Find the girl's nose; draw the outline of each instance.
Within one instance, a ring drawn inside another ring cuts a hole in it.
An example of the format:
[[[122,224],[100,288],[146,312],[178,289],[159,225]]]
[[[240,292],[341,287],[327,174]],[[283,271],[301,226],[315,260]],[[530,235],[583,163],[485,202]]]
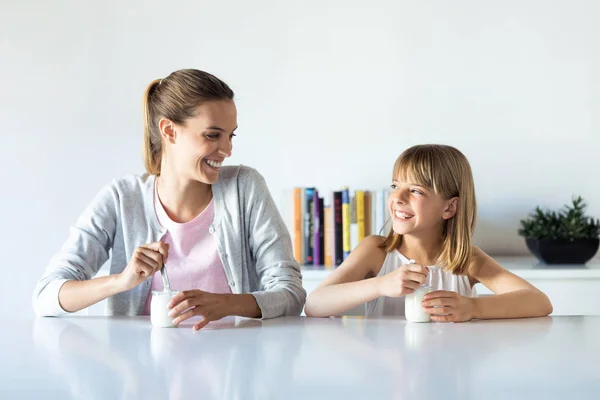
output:
[[[404,204],[406,201],[404,192],[400,190],[396,190],[398,191],[392,192],[391,196],[394,203],[399,204]]]

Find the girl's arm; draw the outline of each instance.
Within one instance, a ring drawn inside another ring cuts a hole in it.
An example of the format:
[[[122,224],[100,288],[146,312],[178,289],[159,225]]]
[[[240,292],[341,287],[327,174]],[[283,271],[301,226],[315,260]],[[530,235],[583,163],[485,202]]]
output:
[[[305,315],[315,317],[325,317],[339,314],[376,298],[380,296],[379,278],[369,278],[377,275],[382,265],[386,255],[384,250],[378,247],[382,242],[383,238],[379,236],[369,236],[362,241],[350,254],[345,261],[328,276],[308,297],[305,308]]]
[[[546,295],[528,282],[507,270],[479,248],[474,247],[474,255],[473,266],[471,275],[476,281],[481,283],[496,294],[492,296],[484,296],[473,299],[473,312],[472,317],[478,319],[517,318],[546,316],[553,312],[552,304]]]

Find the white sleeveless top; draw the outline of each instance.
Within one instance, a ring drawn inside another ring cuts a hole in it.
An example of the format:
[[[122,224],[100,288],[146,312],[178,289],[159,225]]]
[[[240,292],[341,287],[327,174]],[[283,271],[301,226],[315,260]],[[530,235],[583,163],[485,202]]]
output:
[[[468,276],[456,275],[446,271],[437,266],[428,266],[429,270],[431,285],[434,290],[440,290],[453,291],[465,297],[477,297],[476,289],[471,286]],[[366,316],[389,316],[387,315],[401,316],[405,316],[405,296],[396,298],[390,297],[380,297],[366,303]],[[381,276],[391,272],[405,264],[409,264],[409,259],[396,250],[387,254],[381,269],[377,276]]]

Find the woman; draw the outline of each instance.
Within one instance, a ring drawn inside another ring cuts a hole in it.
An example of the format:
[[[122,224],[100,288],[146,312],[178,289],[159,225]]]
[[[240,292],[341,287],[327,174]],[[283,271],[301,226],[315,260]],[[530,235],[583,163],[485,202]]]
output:
[[[108,315],[148,315],[151,289],[163,289],[159,271],[164,264],[174,290],[179,290],[170,306],[175,325],[196,315],[204,318],[193,327],[198,330],[209,322],[229,315],[269,318],[286,315],[300,315],[306,294],[302,286],[300,267],[294,259],[289,233],[270,195],[263,177],[254,169],[242,166],[223,167],[222,163],[232,153],[232,141],[238,123],[233,90],[210,73],[189,69],[176,71],[165,78],[149,83],[144,98],[145,123],[144,132],[144,155],[147,174],[140,176],[127,176],[108,185],[100,192],[77,221],[61,251],[52,259],[34,292],[34,307],[38,315],[53,316],[80,310],[107,298]],[[110,276],[92,278],[109,257],[109,251],[111,255]]]

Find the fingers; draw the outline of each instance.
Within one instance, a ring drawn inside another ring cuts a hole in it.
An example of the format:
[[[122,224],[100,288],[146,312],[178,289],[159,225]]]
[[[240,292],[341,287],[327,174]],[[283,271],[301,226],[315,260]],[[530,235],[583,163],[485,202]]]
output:
[[[155,271],[155,266],[156,262],[151,258],[139,251],[137,251],[135,255],[134,273],[139,274],[143,277],[146,278],[152,275]]]
[[[162,256],[160,261],[162,264],[166,263],[168,257],[168,253],[170,245],[167,243],[160,241],[159,241],[151,243],[140,246],[140,248],[152,251],[153,252],[160,254]]]
[[[432,315],[431,318],[432,321],[437,322],[460,322],[460,320],[453,315],[448,315],[442,316]]]
[[[438,316],[442,316],[453,315],[456,311],[457,310],[453,307],[444,306],[440,307],[434,307],[424,308],[424,311],[429,314],[433,316],[435,315]]]
[[[168,308],[170,309],[174,307],[179,303],[187,299],[198,297],[205,292],[204,292],[200,290],[184,290],[186,291],[181,291],[174,296],[172,298],[169,303]]]
[[[146,265],[150,267],[154,272],[162,266],[161,255],[146,249],[139,249],[137,252],[136,257],[140,262],[140,266]]]
[[[411,280],[407,280],[403,282],[402,281],[402,286],[407,289],[410,289],[410,293],[411,293],[422,285],[418,282],[416,282]]]
[[[424,307],[456,307],[457,303],[458,303],[456,298],[452,297],[442,297],[444,298],[439,298],[429,299],[423,300],[422,305]]]
[[[174,325],[177,325],[182,322],[190,318],[197,316],[197,315],[201,315],[198,308],[194,307],[185,312],[180,315],[177,315],[172,321]],[[169,316],[176,315],[171,312],[170,314],[169,312]]]
[[[438,290],[439,291],[434,291],[426,294],[423,298],[427,300],[437,298],[456,298],[458,297],[458,293],[452,291]]]
[[[425,275],[426,277],[429,271],[429,268],[426,267],[419,264],[407,264],[406,267],[407,270],[410,271]]]
[[[211,321],[207,318],[205,317],[193,327],[194,331],[197,331],[206,326]]]
[[[202,296],[203,292],[199,290],[192,290],[188,291],[183,291],[174,296],[170,301],[168,307],[171,310],[169,314],[171,316],[177,316],[187,310],[202,304]]]
[[[426,275],[424,275],[420,273],[407,271],[404,276],[404,280],[407,281],[412,281],[419,284],[419,285],[425,283],[426,279]]]

